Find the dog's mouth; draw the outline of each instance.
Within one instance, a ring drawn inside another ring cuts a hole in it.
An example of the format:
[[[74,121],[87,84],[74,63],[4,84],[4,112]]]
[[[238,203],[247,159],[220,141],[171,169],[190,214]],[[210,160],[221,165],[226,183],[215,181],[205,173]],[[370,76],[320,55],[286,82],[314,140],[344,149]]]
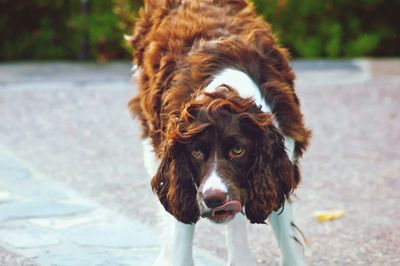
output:
[[[227,221],[233,218],[237,213],[241,211],[241,203],[237,200],[231,200],[229,201],[228,201],[222,205],[212,209],[211,214],[208,218],[212,220],[213,221],[218,223]]]

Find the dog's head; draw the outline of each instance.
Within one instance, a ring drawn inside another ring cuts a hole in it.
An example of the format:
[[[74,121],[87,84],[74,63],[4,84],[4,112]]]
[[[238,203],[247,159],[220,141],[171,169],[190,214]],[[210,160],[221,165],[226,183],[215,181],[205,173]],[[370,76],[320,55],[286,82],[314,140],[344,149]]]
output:
[[[171,116],[168,123],[160,166],[151,183],[165,209],[183,223],[194,223],[201,217],[206,217],[215,222],[224,222],[229,220],[244,207],[245,214],[252,223],[263,223],[271,212],[280,208],[285,200],[290,194],[296,185],[293,177],[294,169],[286,153],[283,136],[273,124],[273,116],[269,113],[262,112],[251,99],[243,99],[232,90],[224,90],[213,93],[205,93],[195,99],[184,107],[182,112]]]

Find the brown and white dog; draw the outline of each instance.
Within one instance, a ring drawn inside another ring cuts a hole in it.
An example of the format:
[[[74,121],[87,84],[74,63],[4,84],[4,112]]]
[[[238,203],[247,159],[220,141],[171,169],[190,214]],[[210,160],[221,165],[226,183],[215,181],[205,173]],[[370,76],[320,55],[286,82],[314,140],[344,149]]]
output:
[[[134,62],[138,69],[139,94],[128,103],[131,111],[141,121],[144,141],[146,167],[152,176],[151,186],[166,211],[172,215],[164,215],[169,221],[164,229],[166,234],[160,255],[154,265],[193,266],[192,243],[195,224],[201,216],[217,223],[227,223],[228,265],[244,266],[255,265],[247,245],[246,223],[265,223],[268,217],[281,248],[283,265],[305,265],[305,261],[297,243],[292,221],[290,196],[300,180],[298,162],[309,141],[310,131],[304,127],[298,99],[294,90],[294,74],[289,64],[286,50],[279,47],[271,31],[270,25],[257,16],[253,6],[245,0],[206,0],[202,1],[174,0],[147,0],[132,35],[127,37],[134,50]]]

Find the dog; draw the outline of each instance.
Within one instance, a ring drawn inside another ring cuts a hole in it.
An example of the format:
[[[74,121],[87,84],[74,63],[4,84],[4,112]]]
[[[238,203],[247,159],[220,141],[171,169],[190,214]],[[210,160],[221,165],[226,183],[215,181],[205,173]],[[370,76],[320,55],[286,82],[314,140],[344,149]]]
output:
[[[298,162],[309,142],[311,131],[305,128],[298,98],[294,90],[294,74],[288,62],[288,52],[279,46],[269,24],[256,14],[254,7],[250,2],[243,0],[147,0],[134,27],[132,36],[125,37],[133,49],[134,63],[137,67],[138,95],[130,100],[129,107],[134,116],[141,122],[146,167],[152,177],[151,186],[165,210],[164,240],[155,265],[186,266],[194,265],[192,254],[192,246],[195,224],[202,217],[217,223],[227,223],[228,265],[243,266],[255,265],[247,241],[246,223],[264,223],[268,220],[272,227],[282,253],[282,266],[306,265],[293,221],[290,197],[301,179]]]

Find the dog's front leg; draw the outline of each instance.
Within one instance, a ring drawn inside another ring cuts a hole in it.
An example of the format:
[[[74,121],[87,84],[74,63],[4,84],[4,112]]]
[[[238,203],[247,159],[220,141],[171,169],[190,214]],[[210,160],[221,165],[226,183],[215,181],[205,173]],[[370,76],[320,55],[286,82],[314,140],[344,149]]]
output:
[[[163,210],[162,218],[163,220],[161,225],[162,229],[161,240],[161,251],[153,266],[192,266],[194,265],[192,253],[193,237],[194,233],[195,225],[185,224],[178,221],[172,216]]]
[[[195,226],[182,223],[178,221],[171,215],[165,211],[161,204],[159,204],[160,223],[161,235],[161,251],[155,262],[152,264],[155,266],[193,266],[192,249],[194,230]],[[160,163],[155,154],[150,139],[144,139],[143,144],[144,160],[145,166],[150,176],[154,176]]]
[[[292,207],[290,203],[286,201],[283,208],[283,211],[279,210],[271,214],[270,220],[275,236],[276,237],[281,251],[282,257],[282,266],[303,266],[307,265],[304,258],[303,252],[301,246],[295,239],[299,239],[292,225],[293,219]]]
[[[248,222],[246,218],[240,212],[234,218],[234,219],[227,224],[227,232],[226,241],[228,253],[228,266],[254,266],[255,264],[254,260],[252,257],[250,249],[248,245],[247,233],[248,227]]]

